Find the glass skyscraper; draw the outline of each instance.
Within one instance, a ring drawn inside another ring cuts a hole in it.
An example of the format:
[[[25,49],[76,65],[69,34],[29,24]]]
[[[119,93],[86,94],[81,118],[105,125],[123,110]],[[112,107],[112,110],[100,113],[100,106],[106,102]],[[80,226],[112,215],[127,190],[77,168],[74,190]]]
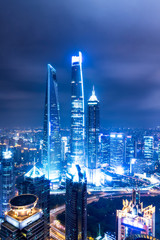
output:
[[[125,163],[128,165],[129,165],[132,159],[136,158],[136,144],[135,139],[131,136],[127,136],[126,139],[126,159]]]
[[[12,155],[13,154],[9,151],[5,151],[7,152],[3,152],[3,155],[0,167],[0,190],[0,217],[4,217],[4,213],[9,210],[9,201],[15,194],[15,184],[14,167],[14,163]]]
[[[72,69],[71,90],[71,163],[74,163],[79,165],[84,168],[84,117],[84,95],[83,86],[82,65],[82,56],[81,52],[79,52],[79,56],[73,56],[72,59]]]
[[[66,240],[78,240],[78,239],[82,240],[86,240],[87,238],[87,181],[85,175],[85,173],[82,173],[80,167],[77,165],[72,165],[72,167],[66,176],[66,228]]]
[[[144,158],[148,160],[152,160],[153,158],[153,148],[154,140],[153,136],[144,136]]]
[[[125,161],[125,137],[123,133],[111,133],[110,136],[110,165],[111,167],[115,167],[115,168],[123,166],[123,165]]]
[[[48,73],[46,91],[45,105],[44,118],[44,126],[43,147],[43,159],[42,161],[44,169],[45,176],[49,179],[55,181],[59,179],[60,178],[61,166],[61,147],[60,126],[60,118],[59,109],[58,90],[58,86],[56,76],[56,71],[49,63],[48,66]]]
[[[100,128],[99,109],[99,102],[95,94],[95,91],[93,86],[92,96],[89,98],[88,103],[88,108],[87,127],[87,157],[88,159],[87,163],[88,173],[88,179],[90,183],[93,183],[93,179],[96,179],[96,170],[98,166],[98,161],[99,143],[99,134]]]

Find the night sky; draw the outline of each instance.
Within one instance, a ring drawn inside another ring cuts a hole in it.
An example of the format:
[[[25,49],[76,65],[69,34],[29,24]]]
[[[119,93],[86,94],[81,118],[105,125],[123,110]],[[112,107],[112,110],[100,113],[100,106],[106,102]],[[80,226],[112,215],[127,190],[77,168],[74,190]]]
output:
[[[101,116],[101,127],[108,127],[114,126],[119,127],[123,126],[130,127],[152,127],[160,124],[160,0],[25,0],[6,0],[1,2],[0,7],[0,121],[0,127],[33,127],[42,126],[43,120],[44,99],[47,74],[47,63],[53,64],[57,71],[57,77],[59,85],[59,93],[61,120],[62,127],[70,126],[70,100],[71,88],[70,84],[71,76],[71,56],[77,54],[79,50],[83,53],[83,70],[85,93],[85,100],[87,101],[91,93],[92,87],[94,85],[98,99],[100,100]]]

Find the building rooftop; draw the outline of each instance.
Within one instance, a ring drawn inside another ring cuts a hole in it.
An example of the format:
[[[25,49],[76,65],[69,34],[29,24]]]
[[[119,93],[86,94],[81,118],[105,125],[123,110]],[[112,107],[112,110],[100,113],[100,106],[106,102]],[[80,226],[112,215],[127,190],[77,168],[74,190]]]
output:
[[[34,178],[38,178],[44,176],[44,175],[35,165],[29,172],[25,174],[25,177]]]
[[[31,210],[33,211],[29,213],[31,214],[25,215],[18,215],[18,217],[15,213],[15,211],[11,210],[7,213],[8,216],[18,221],[19,222],[25,221],[24,220],[29,218],[30,217],[31,217],[36,214],[40,212],[41,210],[37,208],[35,208]]]
[[[28,207],[32,207],[32,205],[34,205],[37,201],[38,200],[36,196],[32,194],[23,194],[18,196],[17,196],[13,198],[10,200],[10,204],[11,208],[15,208],[19,209],[17,208]]]
[[[89,99],[89,102],[99,102],[95,94],[94,86],[93,85],[92,95]]]

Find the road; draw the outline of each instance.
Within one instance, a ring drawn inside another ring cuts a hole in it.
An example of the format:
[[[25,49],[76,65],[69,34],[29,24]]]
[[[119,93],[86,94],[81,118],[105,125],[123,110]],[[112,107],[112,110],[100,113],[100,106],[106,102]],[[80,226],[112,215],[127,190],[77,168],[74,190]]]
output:
[[[58,225],[60,226],[55,226],[54,222],[57,218],[58,217],[56,216],[65,211],[65,205],[60,206],[50,211],[50,220],[51,224],[50,225],[51,229],[50,232],[50,236],[54,239],[64,240],[65,238],[65,233],[64,226],[63,226],[59,223]],[[100,197],[108,198],[118,198],[124,196],[131,196],[132,191],[129,189],[124,191],[124,188],[123,191],[116,192],[118,191],[110,192],[104,192],[94,193],[97,195],[92,196],[87,199],[87,204],[89,204],[95,201],[98,201]],[[149,196],[147,195],[155,196],[160,194],[160,191],[158,190],[148,190],[144,189],[146,190],[141,190],[141,196]],[[63,230],[59,229],[62,228],[63,228]]]

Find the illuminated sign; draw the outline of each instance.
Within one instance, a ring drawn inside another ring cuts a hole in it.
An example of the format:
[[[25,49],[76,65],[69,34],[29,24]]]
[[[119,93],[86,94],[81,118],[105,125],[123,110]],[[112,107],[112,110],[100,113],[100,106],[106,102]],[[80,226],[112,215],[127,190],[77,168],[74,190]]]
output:
[[[143,224],[138,222],[139,221],[132,221],[132,220],[128,218],[124,218],[122,222],[124,224],[129,225],[133,227],[140,228],[138,229],[143,229]]]

